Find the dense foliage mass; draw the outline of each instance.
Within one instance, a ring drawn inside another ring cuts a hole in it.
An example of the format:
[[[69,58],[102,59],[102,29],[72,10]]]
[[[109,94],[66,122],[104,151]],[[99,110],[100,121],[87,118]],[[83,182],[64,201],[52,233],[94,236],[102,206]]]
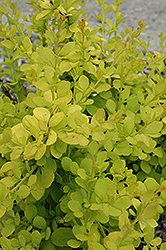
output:
[[[136,28],[127,28],[118,35],[118,26],[123,20],[123,16],[119,11],[119,7],[123,0],[117,0],[109,6],[105,4],[105,0],[95,0],[102,7],[102,13],[97,17],[100,22],[97,29],[90,28],[85,17],[84,7],[87,1],[64,0],[29,0],[29,4],[35,12],[29,16],[29,25],[25,30],[23,22],[19,22],[22,15],[16,4],[12,3],[8,0],[2,0],[3,4],[0,9],[0,18],[6,21],[0,24],[1,47],[5,56],[4,64],[6,68],[1,69],[0,77],[10,77],[10,81],[1,85],[0,111],[0,245],[2,250],[33,250],[37,249],[48,250],[72,249],[95,250],[133,250],[139,246],[142,237],[147,244],[143,249],[156,249],[161,243],[161,250],[165,250],[166,244],[158,237],[154,239],[154,232],[160,214],[165,211],[166,201],[166,84],[164,75],[165,67],[164,41],[165,37],[160,34],[162,52],[148,53],[149,44],[139,38],[140,34],[144,29],[145,23],[141,20]],[[112,9],[115,14],[115,22],[105,18],[107,12]],[[39,38],[32,43],[31,38],[36,33]],[[144,73],[145,67],[151,69],[149,76]],[[146,61],[143,60],[143,52],[138,47],[146,51]],[[25,62],[20,66],[20,58]],[[24,22],[28,19],[23,16]]]

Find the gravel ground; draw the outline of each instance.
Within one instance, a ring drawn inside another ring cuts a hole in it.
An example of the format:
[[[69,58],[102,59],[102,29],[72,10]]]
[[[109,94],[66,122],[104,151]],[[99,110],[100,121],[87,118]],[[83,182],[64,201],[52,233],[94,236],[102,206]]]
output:
[[[151,40],[149,49],[151,52],[156,51],[161,51],[161,48],[159,46],[159,40],[158,36],[162,31],[166,36],[166,0],[146,0],[148,1],[142,0],[124,0],[124,3],[120,6],[120,11],[124,16],[125,20],[120,26],[122,27],[118,30],[120,31],[124,30],[125,27],[129,27],[133,26],[137,28],[138,21],[143,20],[147,25],[144,32],[142,33],[141,38],[146,41]],[[87,0],[86,10],[87,16],[92,15],[89,21],[90,27],[95,27],[93,23],[97,21],[95,14],[100,14],[101,12],[100,6],[93,0]],[[27,4],[25,4],[26,0],[18,0],[18,6],[22,11],[24,15],[28,15],[31,11],[31,10]],[[112,11],[107,13],[107,17],[114,21],[114,15]],[[106,0],[106,4],[112,4],[114,0]],[[12,2],[17,2],[14,0],[12,0]]]

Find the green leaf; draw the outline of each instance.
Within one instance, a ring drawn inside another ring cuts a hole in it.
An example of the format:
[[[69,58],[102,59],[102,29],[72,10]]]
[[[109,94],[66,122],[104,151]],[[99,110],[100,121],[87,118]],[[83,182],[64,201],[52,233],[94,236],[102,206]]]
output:
[[[151,190],[156,191],[159,185],[156,181],[155,179],[148,177],[145,181],[144,183],[147,189],[148,190],[153,189]]]
[[[150,244],[153,246],[158,246],[162,243],[162,239],[158,237],[157,237],[151,241]]]
[[[144,130],[143,129],[144,134],[148,134],[150,136],[154,137],[158,137],[160,136],[159,132],[160,132],[163,126],[163,123],[159,121],[153,121],[153,122],[147,125]]]
[[[34,130],[34,127],[38,128],[38,121],[35,117],[28,115],[26,115],[23,119],[22,123],[25,129],[30,130],[31,130],[32,126]],[[40,132],[39,128],[38,131]]]
[[[18,191],[17,192],[17,193],[20,198],[21,199],[25,199],[30,193],[30,188],[29,187],[25,185],[21,185]]]
[[[127,209],[131,204],[132,203],[130,199],[128,198],[130,197],[121,197],[117,199],[114,203],[114,207],[115,207],[121,210],[123,209]]]
[[[109,215],[113,216],[114,217],[120,216],[121,212],[120,210],[110,205],[108,208],[109,208],[108,212],[109,210]]]
[[[70,246],[72,248],[77,248],[81,246],[81,242],[76,240],[71,239],[71,241],[70,239],[67,243],[69,247]]]
[[[64,45],[64,46],[61,50],[59,56],[63,57],[64,56],[68,55],[74,48],[75,44],[75,42],[68,42],[68,43]]]
[[[51,144],[50,151],[53,157],[57,159],[61,158],[62,154],[62,153],[59,152],[56,148],[56,144],[53,144],[52,146]]]
[[[43,195],[44,195],[45,189],[43,186],[42,182],[41,181],[41,175],[39,171],[39,169],[37,173],[36,172],[37,177],[37,181],[32,185],[34,186],[31,186],[31,193],[33,197],[37,200],[40,200]]]
[[[41,11],[41,12],[37,14],[36,18],[36,22],[37,21],[41,19],[46,16],[46,15],[50,13],[50,10],[45,10]]]
[[[66,152],[67,148],[67,144],[62,141],[59,139],[58,139],[55,144],[55,146],[56,150],[62,154]]]
[[[165,242],[161,244],[161,246],[160,250],[165,250],[166,248],[166,242]],[[8,250],[8,249],[7,248],[7,250]]]
[[[57,229],[52,233],[51,238],[51,240],[53,244],[59,247],[66,247],[68,246],[67,242],[72,239],[76,239],[75,238],[72,232],[71,228],[63,227],[61,227]]]
[[[141,161],[140,166],[142,170],[143,171],[148,174],[151,172],[151,168],[149,164],[147,162],[143,161]]]
[[[109,84],[105,83],[103,85],[102,83],[99,87],[95,88],[95,89],[97,93],[98,94],[104,91],[108,91],[111,87]]]
[[[1,43],[3,46],[9,49],[13,50],[15,46],[15,44],[9,40],[3,40]]]
[[[0,201],[4,201],[4,200],[6,197],[8,193],[8,189],[7,188],[4,184],[0,183]],[[0,217],[1,217],[1,216],[0,215]]]
[[[3,140],[3,143],[7,143],[11,141],[12,135],[12,131],[10,127],[8,127],[4,129],[2,134],[3,138],[2,136]]]
[[[6,207],[2,205],[0,205],[0,219],[6,212]]]
[[[82,75],[79,79],[78,83],[79,83],[80,88],[84,91],[86,91],[89,86],[89,80],[86,76]]]
[[[41,241],[41,235],[39,231],[36,230],[31,233],[32,244],[36,247],[38,247]]]
[[[62,166],[65,171],[70,171],[70,166],[72,162],[72,160],[68,157],[63,157],[61,161]]]
[[[28,180],[27,186],[28,185],[30,188],[34,183],[35,185],[35,183],[37,180],[37,176],[35,175],[31,175]]]
[[[111,113],[114,113],[116,109],[116,104],[112,99],[108,99],[106,103],[106,106]]]
[[[0,238],[0,242],[2,249],[7,250],[12,250],[11,241],[8,239],[2,236]]]
[[[75,175],[77,175],[77,170],[79,169],[79,165],[75,162],[72,162],[70,165],[70,171]]]
[[[51,117],[49,122],[49,126],[52,128],[56,126],[61,122],[64,117],[64,113],[63,112],[59,112],[57,113],[56,113]]]
[[[132,149],[128,142],[127,141],[123,141],[123,142],[118,143],[115,148],[114,151],[115,154],[120,155],[129,156],[131,154],[132,150]]]
[[[78,144],[81,146],[87,146],[89,144],[89,140],[83,135],[79,134],[81,135],[78,135]]]
[[[123,124],[124,129],[127,133],[127,135],[131,135],[134,129],[134,124],[135,126],[133,119],[129,117],[126,117],[124,121],[124,126]]]
[[[36,216],[33,220],[33,225],[37,228],[41,229],[45,229],[47,225],[46,220],[41,216]]]
[[[44,250],[49,250],[47,249],[52,250],[56,250],[55,246],[53,244],[50,239],[49,240],[45,240],[43,244],[41,249]]]
[[[107,190],[108,186],[111,182],[112,181],[108,178],[103,178],[105,179],[98,179],[95,185],[95,192],[98,197],[102,200],[104,199],[107,193]]]
[[[46,80],[41,79],[37,81],[36,81],[34,85],[35,85],[36,88],[40,90],[45,92],[46,91],[50,90],[50,86],[46,81]]]
[[[120,247],[119,250],[135,250],[135,248],[132,244],[128,244],[130,245]]]
[[[78,201],[74,200],[72,200],[68,202],[68,206],[71,211],[73,211],[74,215],[75,216],[79,218],[83,216],[83,210],[81,205]]]
[[[35,155],[35,158],[34,156],[35,160],[38,160],[42,158],[46,151],[46,145],[42,143],[43,144],[40,144],[37,148]]]
[[[55,176],[52,169],[46,169],[44,168],[42,169],[41,182],[44,188],[49,188],[53,182],[55,177]]]
[[[15,230],[15,225],[12,223],[8,224],[6,224],[5,227],[2,228],[1,232],[2,236],[7,237],[11,235],[12,235]]]
[[[53,200],[57,203],[59,203],[59,201],[63,194],[64,194],[61,190],[61,186],[58,182],[54,181],[50,188],[50,194]]]
[[[154,217],[157,212],[157,207],[152,205],[148,205],[150,206],[146,207],[143,213],[143,215],[145,218],[146,219],[150,219]]]
[[[88,239],[88,237],[86,229],[84,226],[74,225],[73,229],[73,233],[76,238],[81,241],[87,241]]]
[[[144,193],[142,197],[143,202],[145,205],[149,203],[153,197],[154,195],[154,193],[152,189],[149,190],[145,192]]]
[[[29,51],[32,52],[32,44],[30,38],[27,36],[25,36],[22,42],[23,45],[26,50],[27,53]]]
[[[92,246],[94,250],[105,250],[107,249],[100,244],[101,243],[94,243]]]
[[[34,109],[33,112],[34,116],[40,121],[41,120],[47,123],[46,124],[48,123],[50,117],[50,113],[48,109],[39,107],[38,107]]]
[[[31,203],[30,204],[26,206],[25,211],[26,212],[24,212],[26,217],[28,220],[28,221],[32,222],[32,220],[37,214],[37,210],[36,206]]]
[[[57,139],[57,135],[55,131],[51,129],[50,129],[47,141],[46,140],[46,145],[49,146],[55,143]]]

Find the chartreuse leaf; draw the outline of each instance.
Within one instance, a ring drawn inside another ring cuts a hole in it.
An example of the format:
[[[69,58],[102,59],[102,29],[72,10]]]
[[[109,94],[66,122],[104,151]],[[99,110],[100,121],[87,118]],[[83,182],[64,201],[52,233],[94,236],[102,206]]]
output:
[[[8,40],[3,40],[1,43],[3,46],[9,49],[14,49],[15,45],[12,41]]]
[[[74,225],[73,229],[73,233],[76,238],[81,241],[84,241],[88,240],[88,235],[85,227],[84,226]]]
[[[52,169],[48,169],[44,168],[42,169],[41,182],[44,188],[49,188],[54,180],[55,177]]]
[[[65,56],[69,54],[73,49],[75,45],[75,42],[68,42],[68,43],[64,45],[64,46],[61,50],[59,56]]]
[[[83,210],[81,205],[78,201],[74,200],[72,200],[68,202],[68,205],[69,209],[73,211],[75,217],[79,217],[78,218],[83,216]]]
[[[25,211],[25,213],[24,211],[26,218],[29,219],[27,220],[31,222],[33,218],[37,215],[37,210],[36,206],[31,203],[30,204],[26,206]]]
[[[3,142],[3,143],[7,143],[11,141],[12,135],[12,131],[10,127],[8,127],[4,129],[2,134],[3,138],[2,136]]]
[[[143,215],[145,218],[146,219],[150,219],[154,217],[157,212],[157,207],[152,205],[150,205],[146,207],[143,213]]]
[[[19,191],[18,189],[17,193],[20,198],[21,199],[25,199],[30,193],[30,188],[29,187],[25,185],[21,185],[19,188]]]
[[[142,197],[143,202],[145,205],[149,203],[153,197],[154,195],[153,190],[151,189],[145,192],[144,193]]]
[[[119,245],[122,239],[122,233],[120,232],[112,232],[108,234],[109,235],[105,237],[104,240],[104,246],[110,250],[117,250],[117,245]]]
[[[72,162],[72,160],[68,157],[63,157],[61,161],[62,166],[65,171],[70,171],[70,166]]]
[[[45,219],[41,216],[39,216],[37,215],[33,220],[33,225],[37,228],[41,229],[45,229],[47,224]]]
[[[163,126],[163,123],[159,121],[153,121],[153,122],[147,125],[143,131],[144,134],[148,134],[150,136],[154,137],[158,137],[160,136],[159,132],[160,132]]]
[[[81,246],[81,242],[76,240],[71,239],[71,241],[70,239],[67,243],[69,247],[70,246],[72,248],[77,248]]]
[[[157,237],[151,241],[150,244],[153,246],[158,246],[162,243],[162,239],[158,237]]]
[[[1,236],[0,239],[0,243],[2,248],[6,250],[12,250],[11,241],[5,237]]]
[[[106,250],[105,246],[104,248],[100,243],[94,243],[92,246],[93,249],[96,250]]]
[[[15,230],[15,227],[14,222],[12,222],[7,224],[2,228],[1,232],[2,236],[7,237],[11,235]]]
[[[41,19],[46,16],[46,15],[50,13],[50,10],[45,10],[41,11],[41,12],[37,14],[36,18],[36,22],[37,21]]]
[[[0,218],[4,215],[6,211],[6,207],[4,205],[0,205]]]
[[[27,185],[31,187],[34,183],[35,185],[35,183],[37,180],[37,176],[35,175],[30,175],[29,179],[28,180]]]
[[[102,200],[104,199],[107,193],[107,190],[108,186],[111,182],[112,181],[108,178],[103,178],[105,179],[98,179],[98,180],[95,185],[95,192],[98,197]]]
[[[118,249],[121,250],[135,250],[135,247],[131,244],[130,244],[126,246],[122,246]]]
[[[50,113],[48,109],[44,108],[42,108],[38,107],[34,109],[33,112],[34,116],[40,121],[41,120],[47,123],[48,123],[50,117]]]
[[[55,144],[51,145],[50,150],[50,151],[53,157],[58,159],[62,156],[62,152],[61,154],[56,148],[56,145]]]
[[[28,115],[24,117],[22,123],[25,129],[29,130],[33,127],[38,127],[38,121],[35,117]]]
[[[149,178],[146,179],[144,183],[147,189],[148,190],[153,189],[155,192],[159,186],[159,185],[156,181],[155,179],[149,177]]]
[[[114,113],[116,109],[116,104],[112,99],[108,99],[106,103],[106,106],[111,113]]]
[[[145,161],[141,161],[140,166],[143,171],[148,174],[151,172],[151,168],[149,164],[146,162]]]
[[[37,147],[37,149],[35,154],[35,158],[34,156],[35,160],[38,160],[42,158],[46,151],[46,145],[42,143]]]
[[[127,132],[127,135],[131,135],[134,129],[134,124],[135,126],[133,119],[129,117],[126,117],[124,121],[124,123],[123,128],[124,126],[124,131]]]
[[[36,247],[40,244],[41,240],[41,235],[39,231],[36,230],[31,233],[32,244],[35,248]]]
[[[49,126],[52,128],[58,125],[62,120],[64,116],[64,113],[62,112],[57,112],[59,113],[55,113],[50,119],[49,122]]]
[[[79,79],[78,83],[79,83],[80,88],[84,91],[86,91],[89,86],[89,80],[86,76],[82,75]]]
[[[160,250],[165,250],[166,246],[166,242],[165,242],[161,244],[161,246]]]
[[[37,179],[35,183],[31,186],[31,193],[33,197],[37,200],[38,200],[44,195],[45,189],[43,186],[41,179],[41,175],[39,169],[36,174],[37,175]]]
[[[50,129],[47,141],[46,140],[46,145],[49,146],[55,143],[57,139],[57,135],[55,131],[51,129]]]
[[[53,244],[59,247],[66,247],[68,246],[67,242],[70,240],[75,239],[74,234],[73,236],[72,229],[70,228],[65,227],[61,227],[57,229],[52,233],[51,238],[51,240]]]

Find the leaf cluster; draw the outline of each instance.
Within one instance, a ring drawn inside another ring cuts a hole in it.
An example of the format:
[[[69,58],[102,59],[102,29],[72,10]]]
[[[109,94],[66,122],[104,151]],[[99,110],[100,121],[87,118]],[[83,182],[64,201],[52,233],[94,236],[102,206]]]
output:
[[[164,52],[151,54],[148,50],[149,45],[138,37],[145,28],[145,22],[139,21],[137,29],[129,28],[117,35],[118,26],[123,20],[123,16],[119,11],[120,4],[124,1],[115,1],[109,7],[104,0],[95,0],[102,7],[102,13],[97,17],[101,24],[97,29],[90,28],[86,19],[82,18],[85,14],[84,8],[87,1],[32,0],[28,1],[34,13],[29,15],[30,25],[26,28],[19,21],[21,17],[21,11],[9,0],[3,0],[3,5],[0,11],[0,18],[6,17],[6,22],[0,26],[1,47],[5,56],[5,60],[3,64],[7,66],[0,74],[1,77],[10,76],[11,81],[1,86],[0,107],[0,230],[1,234],[0,243],[1,248],[5,250],[65,249],[102,250],[133,250],[140,245],[142,237],[146,243],[144,250],[151,248],[155,250],[161,244],[161,250],[166,246],[159,237],[154,238],[154,232],[160,214],[164,212],[166,204],[166,146],[165,142],[166,128],[166,98],[165,78],[162,73],[165,69],[164,60],[165,56]],[[112,9],[116,15],[114,25],[110,20],[106,19],[105,14]],[[163,51],[165,39],[161,33],[160,38]],[[32,43],[32,32],[37,34],[37,39]],[[138,46],[146,51],[146,61],[143,60],[144,55]],[[148,76],[144,73],[145,68],[151,70]],[[24,59],[24,64],[20,65],[20,59]],[[29,20],[23,17],[24,22]],[[81,9],[77,10],[80,3]]]

